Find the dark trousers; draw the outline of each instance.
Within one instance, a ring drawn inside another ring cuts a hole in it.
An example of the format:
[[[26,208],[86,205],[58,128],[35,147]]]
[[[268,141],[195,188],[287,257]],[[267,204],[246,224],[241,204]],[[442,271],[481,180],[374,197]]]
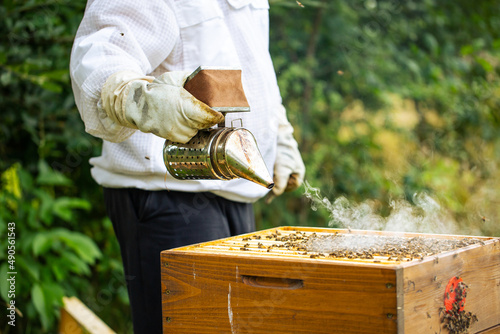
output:
[[[104,195],[107,212],[112,222],[120,247],[125,272],[135,334],[162,334],[160,262],[160,251],[168,249],[254,231],[255,223],[252,205],[230,201],[210,193],[191,193],[171,191],[148,191],[137,189],[118,189],[104,188]]]

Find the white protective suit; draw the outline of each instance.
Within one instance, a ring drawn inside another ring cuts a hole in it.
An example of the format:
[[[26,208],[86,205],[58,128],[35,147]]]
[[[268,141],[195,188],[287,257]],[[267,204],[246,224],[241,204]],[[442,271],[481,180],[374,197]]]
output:
[[[107,78],[115,72],[126,70],[155,77],[167,71],[194,71],[199,65],[241,67],[243,86],[251,108],[251,113],[227,114],[225,123],[229,125],[232,119],[242,118],[244,126],[254,134],[265,162],[272,175],[276,152],[277,135],[279,119],[284,117],[279,90],[268,48],[269,39],[268,0],[183,0],[179,1],[163,0],[148,0],[94,1],[90,0],[87,5],[86,12],[77,33],[72,52],[70,70],[75,99],[87,132],[103,139],[102,155],[91,159],[93,179],[103,187],[118,188],[132,187],[148,190],[173,190],[193,192],[210,191],[225,198],[242,202],[253,202],[266,194],[268,190],[263,187],[242,179],[228,181],[210,180],[177,180],[166,174],[162,153],[164,139],[152,134],[121,126],[108,117],[102,108],[100,91]]]

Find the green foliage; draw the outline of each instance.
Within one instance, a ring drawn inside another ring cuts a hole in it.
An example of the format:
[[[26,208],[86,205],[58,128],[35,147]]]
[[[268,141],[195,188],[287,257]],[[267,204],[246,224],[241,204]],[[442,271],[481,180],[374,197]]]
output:
[[[5,278],[6,230],[8,222],[16,223],[16,304],[18,311],[16,327],[7,326],[5,317],[0,318],[0,333],[25,333],[56,332],[57,320],[63,296],[77,296],[115,329],[126,333],[130,317],[126,306],[128,302],[118,246],[113,234],[111,223],[105,216],[100,190],[90,176],[88,159],[100,153],[100,141],[86,134],[72,96],[68,69],[70,52],[75,33],[83,14],[85,2],[64,0],[48,1],[35,0],[23,1],[6,0],[0,6],[0,60],[0,104],[2,109],[0,127],[0,173],[2,177],[0,188],[0,264],[0,274]],[[6,281],[1,279],[0,300],[7,301],[5,286]]]
[[[78,218],[79,209],[90,210],[90,203],[83,199],[64,197],[53,197],[58,187],[67,187],[73,184],[68,179],[64,185],[60,185],[60,180],[65,178],[57,172],[50,171],[51,177],[42,173],[35,179],[18,162],[2,173],[2,186],[0,194],[0,206],[5,209],[0,212],[2,227],[15,235],[15,259],[13,263],[7,261],[6,252],[0,252],[0,273],[16,272],[16,290],[14,299],[19,310],[24,316],[16,324],[19,332],[28,333],[30,328],[41,328],[46,332],[54,326],[62,298],[66,294],[74,292],[76,287],[86,283],[82,276],[91,274],[91,267],[103,254],[89,236],[60,226],[68,226]],[[6,279],[0,283],[0,295],[3,300],[9,300]],[[0,249],[7,250],[7,238],[1,238]],[[1,235],[8,235],[4,230]],[[33,320],[39,319],[40,323]],[[13,268],[7,268],[12,264]],[[29,324],[28,319],[32,320]]]
[[[284,101],[307,167],[306,179],[330,199],[343,195],[351,201],[373,200],[382,216],[388,214],[390,199],[403,198],[411,201],[415,192],[426,191],[453,214],[463,232],[500,236],[498,196],[500,192],[500,110],[500,6],[492,0],[478,2],[442,0],[406,1],[383,0],[319,1],[271,0],[271,35],[270,48]],[[100,153],[100,141],[86,134],[73,100],[68,70],[71,45],[85,6],[84,0],[23,1],[7,0],[0,5],[0,104],[0,173],[2,177],[0,189],[0,278],[6,275],[6,235],[9,222],[16,222],[17,303],[19,314],[16,328],[6,326],[5,317],[0,320],[0,331],[11,333],[55,332],[62,295],[76,295],[117,332],[130,332],[130,316],[119,250],[110,221],[106,218],[100,189],[90,177],[88,159]],[[286,225],[327,226],[331,217],[325,210],[314,211],[301,190],[278,197],[269,206],[260,200],[255,207],[258,228]],[[0,282],[0,298],[6,301],[6,281]]]
[[[498,183],[500,150],[499,132],[500,128],[500,48],[500,9],[493,0],[477,3],[462,1],[420,1],[364,0],[360,1],[312,2],[302,1],[303,6],[271,6],[271,51],[285,104],[307,167],[307,179],[312,186],[320,187],[323,195],[331,199],[342,195],[353,201],[376,200],[382,216],[390,212],[389,203],[392,198],[404,198],[411,202],[414,192],[425,191],[435,198],[454,215],[462,232],[499,235],[498,220],[500,213],[492,198],[498,198],[500,187]],[[284,224],[327,225],[330,212],[312,211],[299,192],[277,199],[275,204],[283,209],[270,211],[261,203],[256,206],[265,227]],[[484,224],[481,218],[484,214],[491,220]]]

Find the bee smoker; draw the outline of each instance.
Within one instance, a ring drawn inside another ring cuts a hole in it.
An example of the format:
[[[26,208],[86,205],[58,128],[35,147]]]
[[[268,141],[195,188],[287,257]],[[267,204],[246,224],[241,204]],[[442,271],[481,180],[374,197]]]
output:
[[[190,141],[185,144],[166,140],[163,149],[163,156],[165,165],[168,171],[174,178],[184,180],[216,179],[221,180],[228,180],[238,178],[244,178],[270,189],[275,186],[259,150],[255,139],[250,131],[242,127],[226,127],[223,122],[214,128],[200,130]],[[229,68],[200,67],[187,78],[184,88],[199,100],[203,102],[215,110],[225,114],[231,112],[249,112],[250,110],[241,82],[241,70]]]

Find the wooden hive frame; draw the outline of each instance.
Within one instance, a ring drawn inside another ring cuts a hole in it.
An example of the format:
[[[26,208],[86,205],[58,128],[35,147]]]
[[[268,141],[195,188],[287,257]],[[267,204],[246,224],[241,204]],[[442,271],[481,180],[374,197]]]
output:
[[[345,259],[313,258],[298,251],[278,248],[267,251],[269,241],[264,236],[277,232],[284,235],[295,232],[325,234],[350,232],[345,230],[297,227],[282,227],[165,251],[161,253],[162,273],[163,324],[164,333],[377,333],[445,333],[442,322],[442,310],[446,284],[452,277],[460,277],[469,286],[465,309],[477,316],[478,321],[469,328],[470,334],[488,330],[492,333],[500,332],[500,239],[496,238],[367,231],[351,231],[355,234],[388,235],[410,237],[421,236],[441,239],[476,238],[480,243],[411,261],[388,261],[383,257],[372,259]]]

